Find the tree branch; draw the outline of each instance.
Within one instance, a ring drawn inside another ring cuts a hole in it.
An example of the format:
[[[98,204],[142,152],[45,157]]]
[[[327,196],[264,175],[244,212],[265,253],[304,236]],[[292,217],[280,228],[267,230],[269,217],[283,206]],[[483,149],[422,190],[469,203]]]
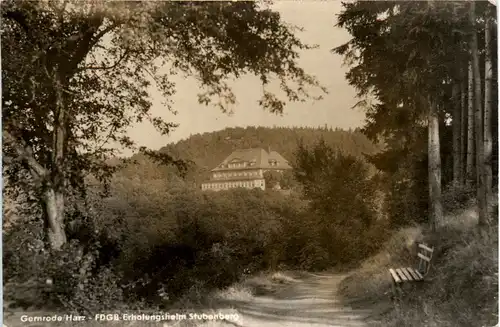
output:
[[[128,49],[124,51],[124,52],[113,65],[107,66],[106,65],[100,66],[89,66],[83,67],[77,71],[90,70],[107,70],[116,68],[124,59],[128,57],[129,53],[130,53]]]
[[[25,141],[19,138],[15,138],[11,133],[4,129],[3,134],[3,139],[9,143],[15,151],[19,159],[25,162],[28,166],[34,178],[38,180],[42,180],[46,178],[49,174],[48,170],[38,163],[34,157],[33,152],[30,146],[26,145]]]

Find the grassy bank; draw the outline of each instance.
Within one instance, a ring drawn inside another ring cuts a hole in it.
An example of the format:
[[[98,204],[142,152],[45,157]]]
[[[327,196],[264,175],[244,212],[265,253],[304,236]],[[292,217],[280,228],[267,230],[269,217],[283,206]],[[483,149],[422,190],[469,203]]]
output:
[[[416,242],[423,241],[435,247],[431,268],[426,282],[405,288],[403,296],[392,304],[391,309],[375,318],[373,326],[494,326],[498,321],[498,223],[495,215],[495,223],[487,229],[481,231],[476,228],[477,216],[474,206],[460,212],[447,216],[435,232],[430,232],[420,225],[399,230],[385,245],[379,253],[365,261],[361,267],[345,278],[341,284],[340,293],[344,300],[353,303],[379,302],[390,301],[391,289],[391,279],[387,268],[403,266],[414,266],[416,262]]]

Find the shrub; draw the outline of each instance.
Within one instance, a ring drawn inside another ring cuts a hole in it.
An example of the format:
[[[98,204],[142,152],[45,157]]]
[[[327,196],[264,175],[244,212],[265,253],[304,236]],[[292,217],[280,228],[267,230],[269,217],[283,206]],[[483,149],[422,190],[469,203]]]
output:
[[[473,187],[464,186],[452,183],[442,192],[442,199],[443,207],[444,211],[451,215],[462,212],[468,208],[473,204],[473,200],[475,195],[475,191]]]

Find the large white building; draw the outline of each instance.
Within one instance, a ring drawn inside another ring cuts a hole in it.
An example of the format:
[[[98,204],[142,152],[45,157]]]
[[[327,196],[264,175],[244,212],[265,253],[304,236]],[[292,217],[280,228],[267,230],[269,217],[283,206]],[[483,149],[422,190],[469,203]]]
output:
[[[264,177],[266,171],[270,171],[282,172],[288,169],[292,169],[287,160],[283,158],[280,154],[275,151],[268,152],[261,148],[237,150],[230,155],[220,164],[216,168],[212,169],[210,179],[202,184],[202,190],[213,190],[217,191],[240,187],[249,188],[259,188],[263,190],[266,188]]]

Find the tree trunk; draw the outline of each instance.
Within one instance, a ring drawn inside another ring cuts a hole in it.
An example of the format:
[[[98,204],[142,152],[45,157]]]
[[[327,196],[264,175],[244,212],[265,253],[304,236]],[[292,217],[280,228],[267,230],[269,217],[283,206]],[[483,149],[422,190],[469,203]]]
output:
[[[430,224],[431,230],[435,231],[438,224],[442,219],[443,211],[441,200],[441,164],[440,149],[439,126],[439,115],[437,107],[433,100],[429,99],[428,103],[429,107],[428,116],[428,168],[429,180]]]
[[[485,185],[484,153],[483,116],[481,93],[481,85],[480,66],[478,48],[478,38],[474,28],[470,42],[470,47],[472,55],[472,59],[474,87],[475,135],[476,153],[477,194],[478,208],[478,222],[481,227],[487,225],[487,201]],[[470,11],[470,21],[473,27],[475,25],[475,2],[472,0]]]
[[[56,191],[51,187],[47,187],[43,195],[43,203],[45,208],[46,230],[48,241],[51,249],[55,250],[59,250],[67,241],[64,224],[64,193]]]
[[[459,185],[461,180],[461,141],[461,102],[459,96],[460,85],[456,83],[453,86],[452,100],[453,106],[452,126],[453,136],[453,181],[455,185]]]
[[[44,202],[46,218],[47,234],[50,246],[52,250],[58,250],[65,244],[67,240],[64,223],[65,213],[65,197],[64,193],[65,187],[64,169],[65,161],[65,144],[67,135],[66,126],[66,109],[65,98],[63,91],[64,79],[58,71],[54,70],[53,76],[55,95],[54,122],[54,128],[52,144],[51,170],[49,176],[49,181],[44,184]]]
[[[461,85],[461,128],[460,132],[461,146],[461,151],[460,155],[461,163],[461,174],[460,179],[461,185],[464,185],[466,180],[466,172],[465,168],[466,168],[467,146],[467,118],[468,120],[467,113],[468,115],[467,108],[467,85],[466,79],[467,75],[464,74]]]
[[[485,185],[487,200],[491,196],[493,184],[492,163],[492,152],[493,148],[492,141],[492,86],[493,80],[492,57],[491,12],[491,7],[488,3],[488,8],[486,13],[485,32],[485,97],[484,104],[485,102],[484,113],[484,158],[485,180]]]
[[[468,75],[468,99],[467,122],[467,143],[466,166],[466,181],[467,185],[472,186],[475,174],[474,173],[474,158],[475,154],[474,131],[474,96],[473,79],[472,62],[469,62]]]

